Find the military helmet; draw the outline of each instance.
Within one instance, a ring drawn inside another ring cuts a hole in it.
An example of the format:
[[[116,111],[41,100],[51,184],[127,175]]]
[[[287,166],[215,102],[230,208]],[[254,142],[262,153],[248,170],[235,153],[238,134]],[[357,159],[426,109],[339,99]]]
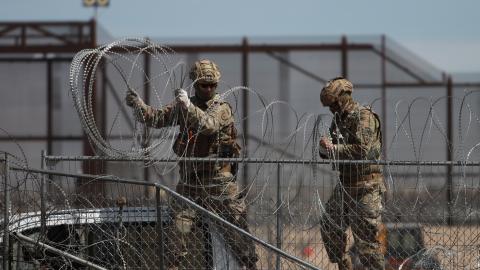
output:
[[[353,91],[353,84],[345,78],[341,77],[336,77],[336,78],[329,80],[322,89],[320,95],[320,100],[324,106],[329,106],[335,102],[341,95],[346,94],[352,95],[351,94]]]
[[[203,59],[203,60],[196,61],[192,67],[189,74],[190,79],[195,82],[206,83],[218,83],[220,79],[221,75],[220,71],[217,65],[212,61],[207,59]]]

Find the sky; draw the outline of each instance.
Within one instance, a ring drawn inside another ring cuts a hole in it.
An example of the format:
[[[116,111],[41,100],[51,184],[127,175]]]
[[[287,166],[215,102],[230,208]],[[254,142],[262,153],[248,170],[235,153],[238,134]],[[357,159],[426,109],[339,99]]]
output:
[[[315,37],[325,35],[386,35],[440,69],[449,73],[466,72],[480,72],[480,30],[478,19],[480,8],[479,0],[339,0],[332,1],[314,0],[174,0],[110,0],[109,8],[99,8],[97,15],[98,22],[115,37],[139,37],[184,38],[209,37],[214,38],[269,37]],[[83,6],[83,0],[0,0],[0,21],[87,20],[93,17],[95,10]]]

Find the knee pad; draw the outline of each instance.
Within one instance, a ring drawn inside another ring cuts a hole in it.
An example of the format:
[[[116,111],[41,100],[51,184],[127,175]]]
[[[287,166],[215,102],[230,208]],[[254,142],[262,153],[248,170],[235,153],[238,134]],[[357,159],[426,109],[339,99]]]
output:
[[[185,234],[191,232],[193,226],[195,215],[195,213],[191,210],[183,210],[175,216],[175,225],[178,231]]]

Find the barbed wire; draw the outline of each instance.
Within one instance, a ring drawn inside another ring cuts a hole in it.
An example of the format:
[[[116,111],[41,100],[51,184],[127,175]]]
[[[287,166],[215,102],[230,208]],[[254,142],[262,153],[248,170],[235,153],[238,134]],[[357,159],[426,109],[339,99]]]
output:
[[[416,223],[422,234],[423,247],[407,256],[417,265],[432,264],[432,258],[442,265],[442,269],[477,268],[480,263],[478,251],[480,233],[474,225],[480,221],[479,185],[475,180],[478,176],[478,130],[480,123],[474,98],[479,92],[465,90],[463,97],[418,97],[394,101],[394,130],[387,126],[390,136],[383,141],[391,160],[342,160],[338,159],[322,160],[319,156],[319,140],[329,134],[330,122],[336,119],[329,114],[302,113],[289,102],[270,99],[265,91],[243,86],[232,86],[222,80],[219,84],[220,99],[229,102],[235,115],[235,124],[238,128],[247,120],[254,124],[248,135],[241,131],[239,141],[249,143],[248,156],[230,159],[178,157],[171,151],[179,128],[171,127],[153,129],[135,121],[135,111],[119,103],[106,134],[101,131],[96,113],[95,95],[98,70],[108,66],[113,68],[118,96],[123,97],[129,89],[140,93],[148,84],[152,103],[159,107],[168,104],[175,88],[183,88],[190,94],[194,94],[193,83],[186,83],[186,64],[169,48],[146,39],[126,38],[98,48],[79,52],[73,60],[70,69],[70,93],[81,124],[92,146],[100,157],[47,157],[51,167],[59,171],[64,170],[73,174],[51,175],[45,181],[49,187],[46,210],[48,216],[72,215],[53,222],[32,238],[39,242],[44,242],[70,254],[79,254],[92,262],[109,268],[130,269],[134,261],[137,268],[147,269],[159,264],[159,246],[157,228],[141,218],[128,220],[126,212],[133,207],[156,208],[155,202],[136,187],[120,182],[98,190],[94,187],[103,187],[104,174],[89,180],[77,171],[88,171],[87,164],[104,161],[103,173],[119,175],[134,175],[139,179],[139,169],[149,168],[155,172],[160,184],[167,177],[174,178],[170,186],[182,180],[175,170],[181,162],[224,162],[240,163],[240,169],[252,172],[240,190],[249,209],[249,220],[252,236],[257,236],[269,244],[284,244],[281,249],[322,269],[330,268],[319,232],[327,202],[340,178],[334,170],[342,166],[363,166],[371,162],[382,166],[387,189],[383,214],[385,223],[401,224]],[[27,212],[41,209],[40,197],[42,178],[29,165],[22,146],[17,144],[21,157],[11,155],[9,161],[12,166],[31,170],[16,170],[5,191],[13,194],[9,221],[15,223]],[[447,137],[447,128],[442,119],[446,98],[459,102],[455,140],[455,161],[430,161],[426,159],[441,152],[435,149],[454,143]],[[54,255],[19,240],[24,252],[32,258],[28,263],[48,263],[62,269],[75,268],[75,262],[66,257]],[[79,220],[69,223],[64,220],[75,220],[75,214],[80,209],[104,209],[113,219],[108,222],[83,223],[83,229],[79,229]],[[261,258],[257,264],[260,268],[271,269],[278,254],[267,248],[256,245]],[[249,94],[250,106],[247,117],[240,116],[238,95]],[[209,227],[218,234],[218,225],[206,216],[196,217],[197,227]],[[150,76],[141,63],[143,55],[148,55],[158,70]],[[179,201],[164,194],[160,197],[162,205],[171,206]],[[282,257],[283,268],[302,268],[300,264]],[[48,228],[63,233],[65,239],[49,239]],[[314,246],[314,257],[302,249]],[[90,231],[99,238],[85,241]],[[279,112],[293,120],[290,124],[279,116]],[[131,112],[124,120],[120,111]],[[158,257],[145,256],[145,249]],[[123,196],[127,206],[117,203]],[[448,224],[448,218],[455,220],[455,225]],[[200,233],[197,241],[206,241]],[[405,233],[402,239],[408,239],[410,233]],[[453,178],[450,185],[447,180],[448,176]],[[394,161],[399,156],[405,161]],[[398,254],[402,243],[398,242]],[[373,106],[378,99],[368,104]],[[191,205],[187,210],[196,210]]]

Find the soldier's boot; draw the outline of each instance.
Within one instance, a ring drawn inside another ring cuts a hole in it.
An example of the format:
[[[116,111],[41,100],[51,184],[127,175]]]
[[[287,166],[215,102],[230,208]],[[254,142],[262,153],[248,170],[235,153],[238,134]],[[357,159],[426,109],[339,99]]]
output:
[[[348,256],[344,258],[343,257],[341,261],[337,263],[338,267],[339,270],[353,270],[353,267],[351,259],[349,256]]]
[[[255,256],[248,256],[242,257],[241,261],[244,263],[243,269],[248,270],[257,270],[256,262],[258,261],[258,258],[256,254],[253,255]]]
[[[366,269],[373,270],[384,270],[385,268],[384,255],[382,254],[370,254],[362,256],[362,258],[365,258],[362,262],[363,265],[368,266],[364,268]]]
[[[257,269],[256,265],[252,265],[250,266],[243,266],[242,269],[245,270],[257,270]]]

